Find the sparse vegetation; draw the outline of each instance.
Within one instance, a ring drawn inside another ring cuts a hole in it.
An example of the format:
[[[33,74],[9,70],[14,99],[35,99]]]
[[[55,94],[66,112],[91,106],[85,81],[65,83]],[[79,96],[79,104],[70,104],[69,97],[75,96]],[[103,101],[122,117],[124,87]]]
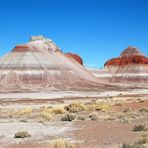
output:
[[[140,125],[136,125],[133,127],[133,131],[139,132],[140,131],[145,131],[146,129],[145,125],[143,124],[138,124]]]
[[[62,117],[61,116],[61,121],[73,121],[75,119],[75,115],[71,114],[68,114],[66,115]]]
[[[129,144],[125,143],[123,143],[121,148],[131,148],[133,147]]]
[[[117,103],[113,106],[122,106],[122,104],[121,103]]]
[[[138,98],[138,103],[143,103],[144,101],[145,100],[139,99]]]
[[[143,137],[142,135],[138,142],[133,143],[135,144],[130,144],[124,143],[122,144],[122,148],[145,148],[144,144],[148,143],[148,139],[147,135],[143,135]]]
[[[123,111],[125,113],[133,111],[129,108],[125,108]]]
[[[46,120],[48,121],[52,119],[53,115],[50,113],[44,111],[40,113],[40,116]]]
[[[54,115],[63,114],[66,112],[63,107],[51,107],[49,108],[43,108],[40,114],[41,117],[48,121],[49,121],[53,118],[51,117],[54,117]]]
[[[144,113],[148,113],[148,108],[141,108],[139,111],[139,112]]]
[[[32,109],[30,108],[25,108],[25,109],[14,111],[10,111],[9,113],[9,117],[18,116],[30,116],[32,113]]]
[[[80,117],[79,115],[77,119],[80,120],[85,120],[85,116],[84,115],[80,115]]]
[[[148,137],[147,136],[145,137],[141,137],[137,143],[137,144],[141,144],[139,145],[144,144],[148,143]]]
[[[55,139],[57,140],[53,140],[51,143],[51,145],[49,145],[49,148],[75,148],[75,145],[70,143],[67,141],[63,139]]]
[[[20,119],[22,120],[18,120],[21,122],[27,123],[27,119]]]
[[[53,108],[52,111],[52,113],[57,114],[55,115],[60,114],[64,114],[65,112],[64,108]]]
[[[101,103],[97,103],[95,107],[96,110],[99,111],[107,112],[108,111],[111,109],[111,105],[109,103],[103,102],[99,102]]]
[[[97,113],[93,113],[89,115],[89,118],[92,120],[98,120],[98,116]]]
[[[85,110],[85,108],[83,104],[79,102],[74,102],[76,103],[72,103],[64,107],[66,111],[70,112],[71,113],[75,113],[80,112]]]
[[[26,131],[19,131],[15,134],[14,138],[22,138],[31,137],[31,135]]]
[[[63,107],[53,107],[49,108],[45,108],[41,111],[52,114],[57,114],[55,115],[60,114],[66,113],[65,112],[65,111]]]

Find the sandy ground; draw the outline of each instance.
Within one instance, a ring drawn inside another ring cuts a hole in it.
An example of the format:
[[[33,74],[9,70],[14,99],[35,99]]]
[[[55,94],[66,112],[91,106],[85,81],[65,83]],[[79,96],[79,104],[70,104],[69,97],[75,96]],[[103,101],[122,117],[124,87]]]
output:
[[[63,98],[80,97],[86,97],[84,98],[91,97],[112,97],[120,95],[122,92],[122,95],[140,95],[138,94],[144,95],[148,95],[148,89],[132,89],[134,90],[120,91],[100,91],[102,92],[98,91],[62,91],[54,92],[56,91],[46,92],[38,92],[22,93],[0,93],[0,99],[18,99],[18,100],[23,98],[24,99],[56,99]]]
[[[67,96],[66,96],[60,92],[54,97],[54,93],[48,98],[46,95],[37,99],[33,99],[34,97],[30,99],[25,96],[22,97],[27,99],[15,98],[11,100],[6,97],[11,94],[0,95],[0,148],[48,148],[52,140],[59,138],[63,138],[74,144],[75,144],[76,148],[110,148],[121,147],[123,142],[129,143],[133,143],[139,139],[142,134],[148,134],[147,131],[141,132],[133,132],[134,125],[143,124],[147,126],[148,124],[148,113],[139,113],[139,111],[142,107],[148,109],[148,94],[146,90],[140,92],[142,93],[136,92],[130,92],[127,94],[124,92],[118,92],[117,94],[113,92],[109,95],[113,97],[108,97],[108,93],[103,91],[101,97],[97,93],[92,96],[88,93],[80,95],[79,93],[74,95],[74,93],[69,92]],[[76,116],[81,115],[85,115],[86,119],[87,120],[81,121],[77,119],[71,122],[66,121],[64,122],[60,120],[63,115],[59,114],[54,116],[51,121],[44,121],[38,116],[39,111],[52,105],[57,107],[62,107],[75,101],[79,102],[88,103],[94,99],[100,102],[104,102],[103,98],[101,99],[102,95],[104,97],[106,102],[112,104],[110,111],[104,112],[100,111],[96,111],[98,115],[98,120],[94,121],[90,120],[88,115],[95,111],[87,111],[75,113]],[[18,138],[14,138],[15,133],[22,130],[28,131],[32,136],[24,139]],[[10,113],[16,111],[20,110],[29,108],[33,109],[31,115],[26,114],[18,115],[10,115]],[[12,97],[17,97],[18,93],[17,95],[11,96]],[[125,112],[128,108],[130,111]],[[144,147],[148,146],[146,143]],[[127,118],[121,118],[122,116]]]

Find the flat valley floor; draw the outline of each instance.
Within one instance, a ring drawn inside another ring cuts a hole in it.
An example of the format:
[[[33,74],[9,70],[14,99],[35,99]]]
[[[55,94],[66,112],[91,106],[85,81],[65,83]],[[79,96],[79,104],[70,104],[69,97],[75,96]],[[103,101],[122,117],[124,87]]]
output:
[[[55,142],[60,143],[64,141],[71,145],[71,148],[122,148],[123,145],[139,146],[148,148],[148,95],[145,90],[143,94],[137,93],[132,93],[126,94],[125,92],[116,94],[114,96],[110,96],[107,94],[104,96],[100,94],[92,95],[87,95],[84,93],[78,94],[78,91],[76,96],[72,95],[72,94],[66,97],[60,93],[59,97],[53,95],[49,99],[45,97],[41,98],[32,98],[30,99],[23,96],[19,96],[19,98],[13,99],[6,98],[6,94],[3,99],[1,94],[0,103],[0,148],[55,148]],[[15,136],[18,132],[21,133],[22,131],[28,133],[29,136],[19,137]]]

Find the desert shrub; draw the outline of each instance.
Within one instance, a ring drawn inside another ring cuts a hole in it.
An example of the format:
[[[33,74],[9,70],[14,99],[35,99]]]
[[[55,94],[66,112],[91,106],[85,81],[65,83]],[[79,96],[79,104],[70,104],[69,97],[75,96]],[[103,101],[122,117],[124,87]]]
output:
[[[97,113],[93,113],[89,115],[89,118],[92,120],[98,120],[98,116]]]
[[[85,120],[85,116],[81,115],[80,116],[79,115],[77,119],[80,120]]]
[[[138,139],[140,140],[136,143],[139,144],[144,144],[148,143],[148,136],[147,135],[143,135]]]
[[[52,141],[50,146],[48,147],[51,148],[75,148],[74,144],[72,144],[67,141],[63,139],[57,139]]]
[[[21,110],[11,111],[9,113],[9,117],[16,116],[28,116],[32,114],[32,109],[30,108],[26,108]]]
[[[101,103],[97,103],[95,107],[96,110],[105,112],[110,110],[111,109],[111,105],[105,102],[99,102]]]
[[[52,119],[53,115],[50,113],[44,111],[43,110],[40,114],[41,117],[48,121]]]
[[[140,103],[143,103],[145,101],[141,99],[138,99],[139,104]]]
[[[132,148],[132,146],[130,144],[124,143],[122,144],[122,148]]]
[[[131,144],[122,144],[121,148],[145,148],[144,145],[135,143],[136,144],[129,145]]]
[[[133,111],[129,108],[125,108],[123,111],[125,113]]]
[[[46,108],[42,109],[41,114],[40,112],[40,116],[46,120],[49,120],[47,121],[51,120],[51,119],[54,115],[61,114],[65,113],[65,112],[64,108],[60,107],[53,107],[51,108]]]
[[[53,106],[48,106],[47,109],[49,109],[53,108]]]
[[[148,113],[148,108],[142,108],[138,111],[143,113],[145,112]]]
[[[140,125],[136,125],[133,127],[133,131],[137,131],[135,132],[141,131],[145,131],[146,129],[146,128],[144,124],[138,124]]]
[[[64,114],[65,112],[64,108],[53,108],[52,111],[52,113],[57,114]]]
[[[122,106],[122,104],[121,103],[118,103],[114,104],[114,106]]]
[[[21,119],[18,121],[22,122],[27,123],[27,119]]]
[[[96,108],[96,104],[86,104],[85,106],[85,110],[88,111],[94,111]]]
[[[122,148],[145,148],[144,144],[148,143],[148,139],[147,135],[142,135],[142,136],[137,143],[136,141],[135,143],[130,145],[131,144],[127,144],[123,143],[122,145]]]
[[[57,114],[55,115],[60,114],[66,113],[65,112],[65,111],[63,107],[54,107],[50,108],[46,108],[41,111],[52,114]]]
[[[97,103],[95,99],[92,100],[88,102],[84,103],[85,109],[87,111],[94,111]]]
[[[117,120],[113,117],[109,117],[104,120],[108,121],[112,121]]]
[[[64,107],[65,110],[71,113],[75,113],[80,112],[85,110],[85,108],[83,104],[79,102],[74,102],[76,103],[72,103]]]
[[[62,117],[61,116],[61,121],[73,121],[75,119],[75,115],[71,114],[68,114],[66,115]]]
[[[31,135],[26,131],[19,131],[15,134],[14,138],[22,138],[31,137]]]
[[[142,138],[138,140],[140,141],[137,142],[138,145],[139,143],[139,145],[148,143],[148,139],[146,138]]]

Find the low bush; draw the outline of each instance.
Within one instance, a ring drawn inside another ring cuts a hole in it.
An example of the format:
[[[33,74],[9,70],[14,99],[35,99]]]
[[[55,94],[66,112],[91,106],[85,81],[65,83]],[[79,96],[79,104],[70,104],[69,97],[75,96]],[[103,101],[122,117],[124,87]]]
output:
[[[138,111],[143,113],[145,113],[143,112],[148,113],[148,108],[142,108]]]
[[[89,115],[89,118],[92,120],[98,120],[98,116],[97,113],[93,113]]]
[[[136,125],[133,127],[133,131],[139,132],[140,131],[145,131],[146,129],[145,125],[143,124],[138,124],[140,125]]]
[[[31,135],[26,131],[19,131],[15,134],[14,138],[22,138],[31,137]]]
[[[40,113],[40,116],[46,120],[48,121],[52,119],[53,115],[50,113],[44,111]]]
[[[85,116],[81,116],[83,115],[77,117],[79,118],[76,119],[81,120],[85,120]]]
[[[111,109],[111,105],[105,102],[99,102],[101,103],[97,103],[95,107],[96,110],[106,112],[110,110]]]
[[[75,115],[71,114],[68,114],[66,115],[62,117],[61,116],[61,121],[73,121],[75,119]]]
[[[75,145],[70,143],[67,141],[63,139],[55,139],[57,140],[53,140],[51,143],[51,146],[50,144],[48,148],[75,148]]]
[[[122,148],[132,148],[132,146],[130,144],[124,143],[122,144]]]
[[[64,107],[65,110],[71,113],[75,113],[80,112],[85,110],[85,108],[83,104],[79,102],[74,102],[76,103],[72,103]]]

